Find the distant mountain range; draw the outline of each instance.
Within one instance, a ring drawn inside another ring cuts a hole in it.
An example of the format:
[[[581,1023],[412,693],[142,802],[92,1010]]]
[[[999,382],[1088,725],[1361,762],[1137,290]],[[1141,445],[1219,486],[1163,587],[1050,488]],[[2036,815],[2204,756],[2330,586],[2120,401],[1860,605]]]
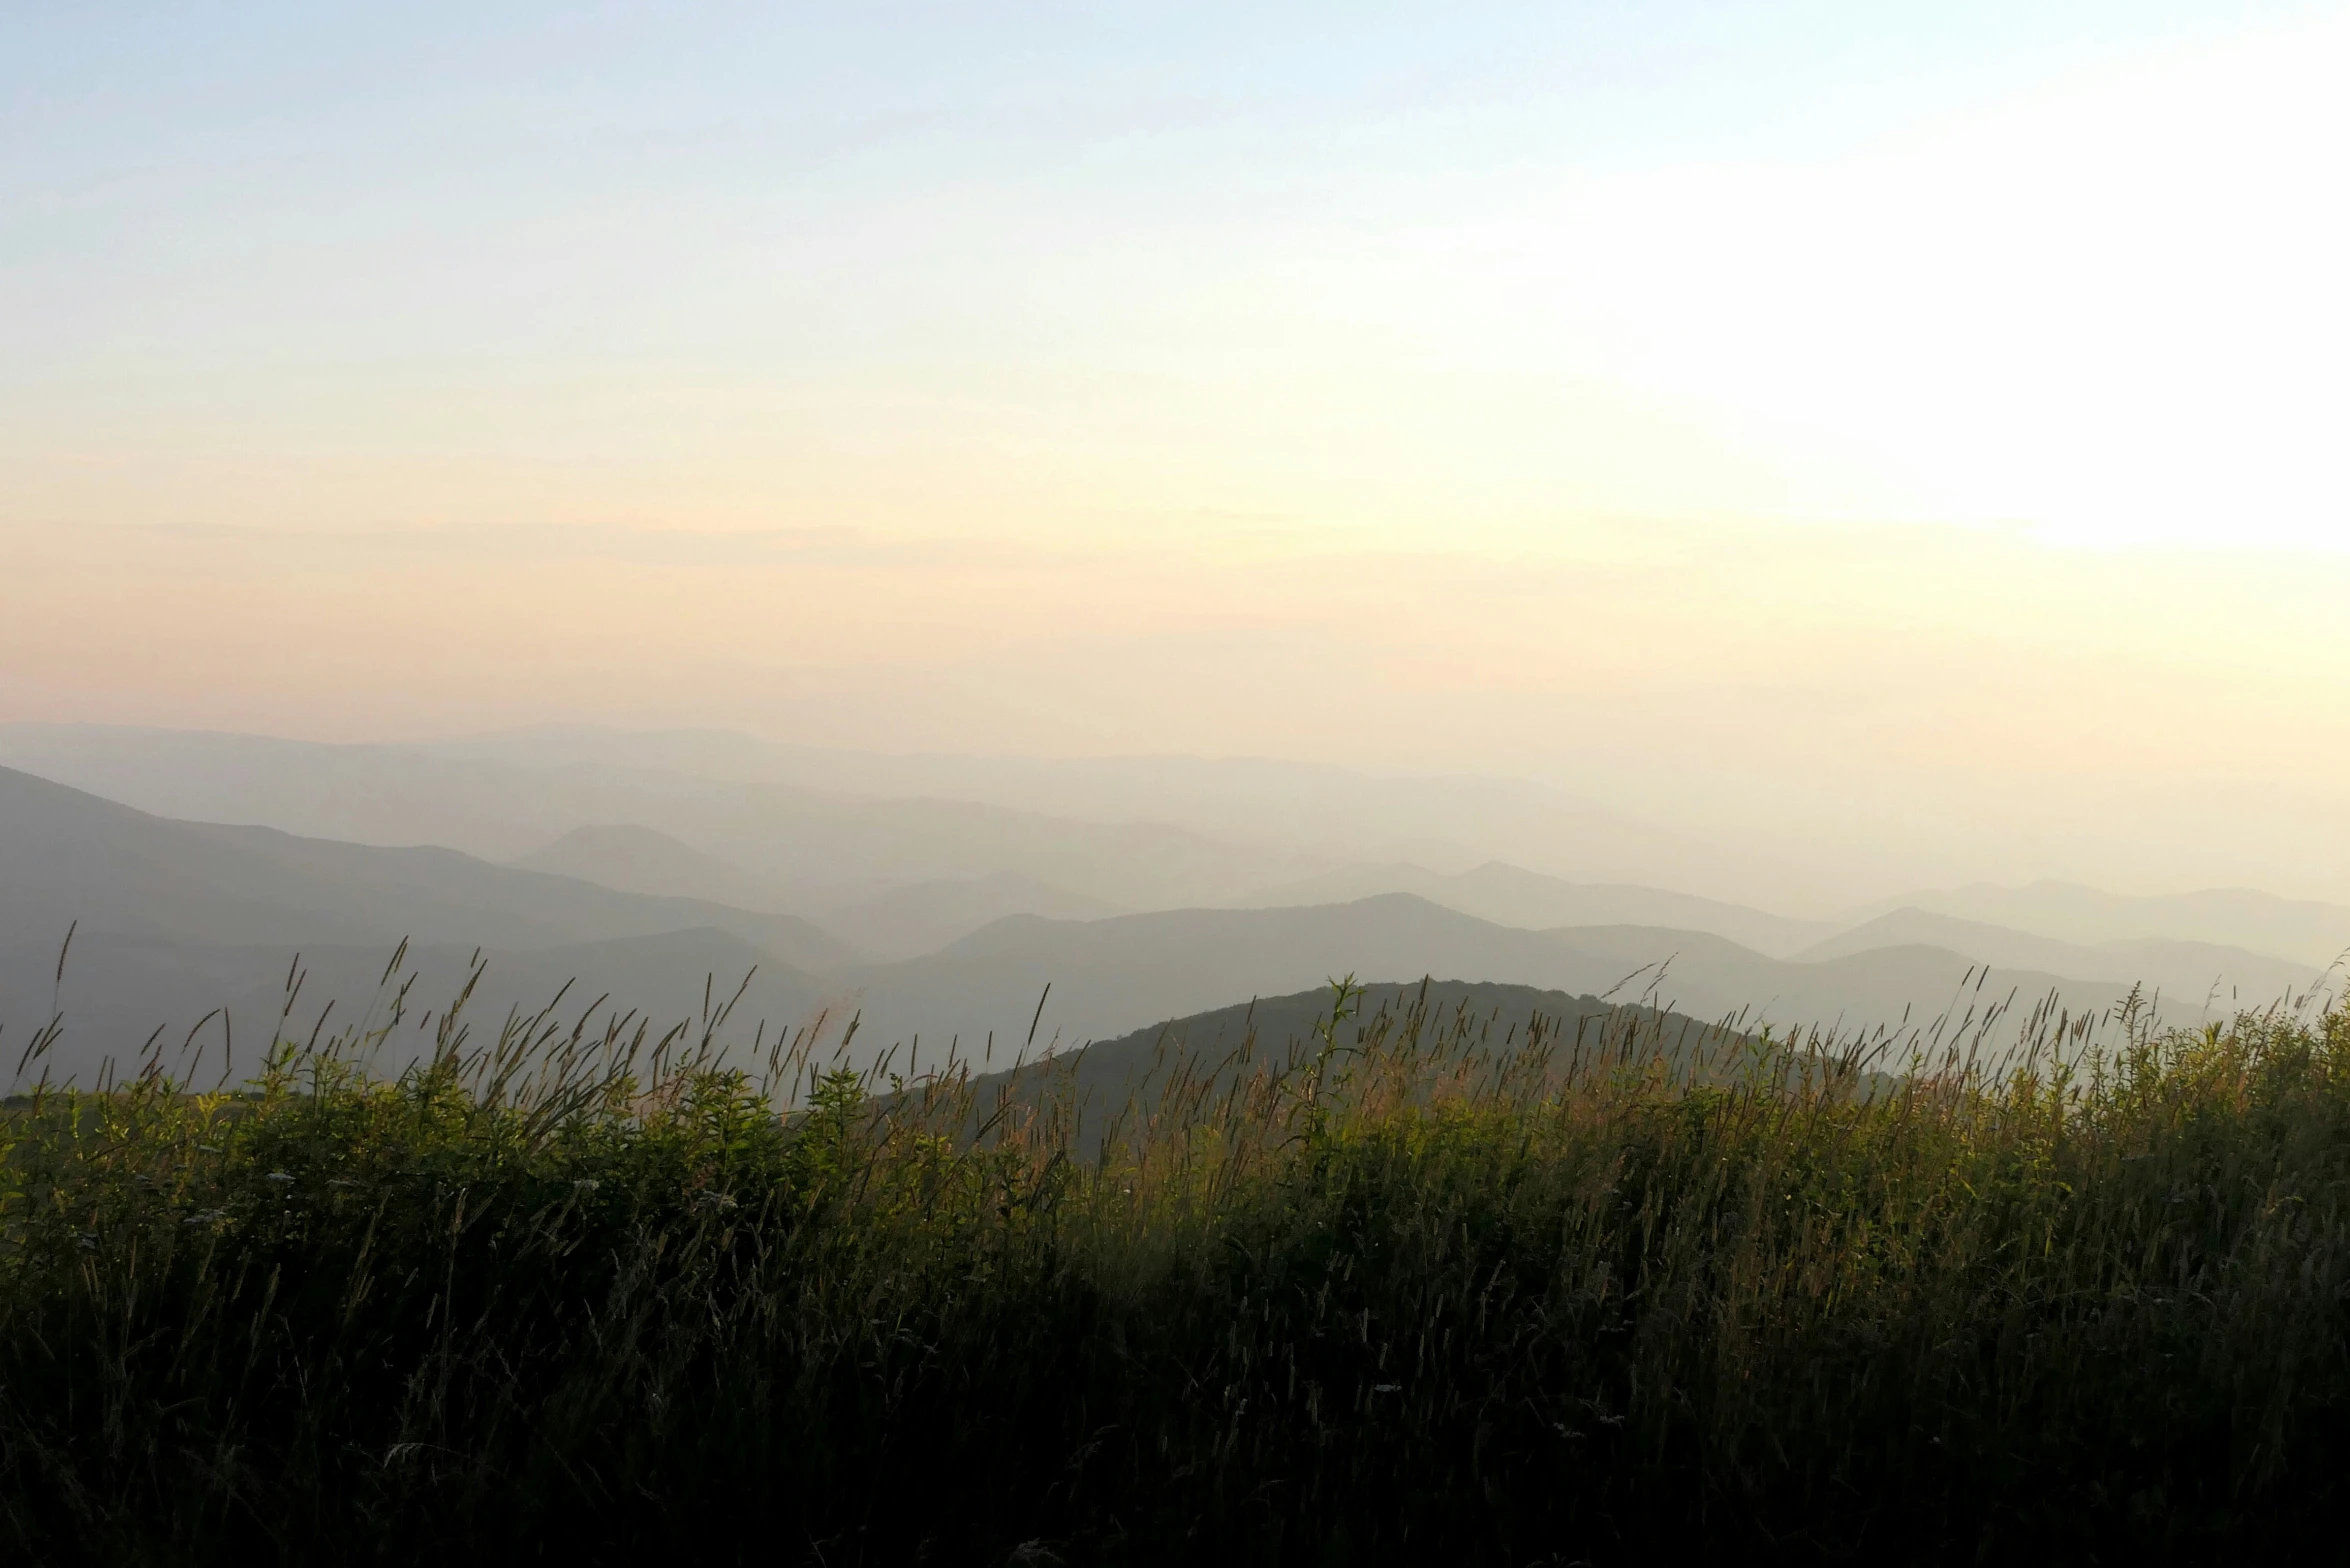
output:
[[[161,818],[11,769],[0,771],[0,948],[55,947],[73,921],[92,931],[189,945],[282,946],[492,942],[518,947],[550,947],[708,927],[800,966],[833,966],[849,957],[844,944],[795,915],[744,911],[704,900],[629,893],[574,878],[492,864],[448,848],[391,848],[300,837],[268,828],[185,822]]]
[[[911,957],[935,950],[998,919],[1019,913],[1063,918],[1094,918],[1121,912],[1116,905],[1048,885],[1015,870],[998,870],[981,876],[909,882],[870,892],[853,885],[804,892],[795,899],[721,859],[655,830],[625,823],[575,829],[513,864],[570,875],[635,892],[709,898],[761,909],[795,901],[861,954],[884,959]]]
[[[1835,923],[1797,920],[1726,902],[1639,886],[1574,882],[1498,862],[1448,875],[1407,864],[1347,866],[1260,892],[1246,902],[1259,907],[1344,901],[1404,891],[1495,923],[1530,928],[1590,925],[1643,925],[1706,932],[1773,955],[1786,956],[1839,930]]]
[[[73,1040],[52,1065],[90,1075],[102,1056],[129,1057],[158,1025],[179,1032],[218,1006],[245,1025],[249,1051],[284,1007],[284,970],[298,949],[311,976],[290,1017],[298,1030],[330,999],[345,1023],[377,1006],[380,968],[401,936],[413,938],[411,1014],[447,1004],[476,947],[487,949],[492,977],[474,1003],[478,1025],[492,1028],[507,1009],[536,1010],[576,977],[569,1008],[649,1009],[663,1027],[758,971],[738,1024],[801,1028],[828,1012],[835,1032],[860,1019],[859,1059],[894,1045],[975,1053],[1066,1047],[1255,996],[1291,995],[1343,974],[1390,982],[1414,978],[1519,984],[1785,1027],[1818,1022],[1849,1031],[1952,1016],[1971,1026],[2009,1001],[2059,993],[2074,1012],[2111,1008],[2122,988],[2022,970],[1984,970],[1956,952],[1906,945],[1803,963],[1771,958],[1710,934],[1628,926],[1531,931],[1489,923],[1402,893],[1339,904],[1258,910],[1192,909],[1074,921],[1011,915],[930,954],[893,963],[843,962],[843,949],[799,920],[696,900],[629,893],[435,849],[387,849],[155,818],[25,774],[0,771],[0,884],[8,889],[0,939],[0,1042],[20,1037],[63,1004]],[[54,940],[75,920],[82,930],[62,988],[53,983]]]
[[[1343,974],[1388,982],[1419,977],[1509,983],[1655,1005],[1711,1021],[1739,1016],[1750,1026],[1823,1026],[1842,1032],[1981,1021],[1989,1008],[2028,1008],[2052,994],[2074,1014],[2100,1012],[2119,1004],[2130,986],[1983,963],[1957,951],[1911,943],[1809,962],[1774,959],[1711,934],[1635,926],[1579,927],[1538,932],[1498,926],[1401,893],[1341,904],[1266,910],[1186,910],[1076,923],[1009,918],[924,959],[837,971],[836,982],[854,988],[869,1030],[889,1039],[1018,1038],[1047,983],[1053,988],[1040,1022],[1044,1038],[1066,1044],[1120,1033],[1144,1021],[1184,1016],[1241,997],[1286,994]],[[2166,1015],[2185,1022],[2205,1017],[2201,993],[2169,1003]]]
[[[1174,757],[1048,759],[866,754],[785,745],[727,731],[631,732],[555,726],[426,745],[330,745],[243,735],[108,726],[0,723],[0,762],[166,817],[269,826],[305,836],[386,845],[438,844],[499,862],[599,853],[559,864],[572,873],[631,887],[630,851],[591,842],[604,829],[654,829],[701,861],[695,881],[672,875],[661,891],[795,913],[846,909],[896,888],[939,882],[943,901],[995,909],[1020,877],[1037,892],[1013,911],[1054,915],[1221,904],[1267,906],[1408,891],[1506,925],[1649,924],[1711,932],[1784,958],[1872,917],[1912,907],[2089,947],[2125,940],[2200,941],[2323,967],[2350,946],[2350,907],[2234,890],[2137,898],[2059,883],[1909,893],[1832,920],[1802,919],[1655,887],[1657,879],[1708,883],[1707,848],[1537,784],[1459,776],[1386,778],[1324,764]],[[932,930],[884,930],[882,949],[911,952]],[[960,885],[993,879],[992,903]]]
[[[1385,777],[1330,764],[1250,757],[1126,756],[1062,758],[862,753],[784,744],[726,731],[629,732],[549,725],[422,747],[439,756],[517,764],[645,770],[747,783],[781,784],[853,798],[958,800],[1093,824],[1157,823],[1259,853],[1264,885],[1286,874],[1264,852],[1331,865],[1362,859],[1464,868],[1492,859],[1578,868],[1587,874],[1679,878],[1722,863],[1719,848],[1532,781],[1458,774]]]
[[[858,900],[910,882],[974,880],[1004,871],[1111,907],[1133,908],[1225,901],[1322,867],[1314,857],[1272,847],[1231,845],[1164,822],[1072,820],[970,800],[920,797],[860,798],[778,782],[713,778],[596,763],[547,763],[453,756],[404,747],[322,745],[238,736],[64,726],[0,725],[0,762],[163,816],[189,820],[265,825],[301,835],[380,845],[434,844],[499,862],[543,852],[568,833],[623,825],[657,831],[726,866],[730,885],[754,886],[768,908]]]
[[[473,948],[490,948],[497,977],[478,1012],[497,1004],[536,1007],[570,974],[672,1009],[710,973],[733,973],[760,962],[789,974],[841,964],[849,949],[797,916],[740,910],[702,900],[638,895],[575,879],[490,864],[447,848],[366,846],[298,837],[271,829],[169,821],[10,769],[0,769],[0,1076],[13,1067],[28,1035],[61,1006],[71,1028],[57,1060],[88,1075],[104,1055],[127,1056],[158,1026],[182,1031],[223,1005],[250,1031],[277,1017],[290,963],[298,952],[314,976],[304,990],[310,1011],[334,998],[346,1020],[365,1006],[393,949],[406,938],[428,982],[416,993],[438,1006],[457,991]]]
[[[481,948],[490,968],[472,1012],[478,1026],[542,1006],[575,977],[565,1008],[644,1008],[667,1026],[757,971],[735,1020],[741,1032],[860,1020],[853,1058],[896,1045],[975,1050],[1066,1047],[1261,998],[1295,995],[1343,974],[1390,985],[1422,977],[1641,1002],[1704,1018],[1857,1031],[1999,1017],[2006,1030],[2045,998],[2077,1015],[2105,1013],[2141,982],[2182,1022],[2310,989],[2350,931],[2350,910],[2236,892],[2136,900],[2054,885],[1928,895],[1838,926],[1628,883],[1577,882],[1497,862],[1444,872],[1401,860],[1315,866],[1309,857],[1218,842],[1166,823],[1072,821],[975,801],[843,798],[770,781],[692,777],[607,759],[305,746],[250,738],[0,725],[0,755],[35,754],[134,803],[0,767],[0,1073],[56,1004],[69,1022],[53,1064],[82,1073],[225,1005],[248,1051],[284,1007],[289,961],[298,949],[309,974],[290,1020],[305,1029],[331,996],[336,1025],[366,1011],[394,945],[411,940],[411,1017],[446,1003]],[[330,824],[374,837],[444,827],[466,847],[356,842],[321,833]],[[179,820],[132,807],[164,801],[268,823]],[[2239,929],[2274,939],[2267,950],[2212,939]],[[58,944],[78,920],[74,951],[57,981]]]
[[[2014,888],[1977,884],[1952,890],[1911,894],[1895,902],[1979,923],[2006,926],[2077,944],[2104,945],[2162,940],[2205,943],[2273,954],[2307,966],[2328,967],[2350,952],[2350,907],[2317,901],[2288,899],[2250,889],[2217,889],[2158,896],[2129,896],[2064,882],[2044,881]]]
[[[1801,961],[1816,962],[1852,957],[1897,946],[1930,946],[2006,967],[2046,971],[2076,979],[2100,979],[2120,984],[2143,983],[2179,1001],[2226,1010],[2239,1005],[2258,1005],[2313,984],[2322,965],[2269,957],[2220,943],[2156,939],[2110,940],[2092,945],[2074,943],[1913,907],[1905,907],[1858,924],[1794,955]]]

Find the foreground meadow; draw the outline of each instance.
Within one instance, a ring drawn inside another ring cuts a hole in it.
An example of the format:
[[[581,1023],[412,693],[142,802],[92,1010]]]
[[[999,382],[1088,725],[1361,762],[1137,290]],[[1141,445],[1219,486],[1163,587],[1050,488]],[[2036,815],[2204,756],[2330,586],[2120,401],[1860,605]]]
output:
[[[396,1076],[368,1069],[385,1031],[278,1047],[247,1091],[199,1094],[159,1063],[99,1092],[40,1091],[10,1100],[0,1161],[0,1550],[20,1562],[630,1562],[673,1552],[725,1563],[1607,1562],[1692,1547],[1768,1560],[2200,1560],[2257,1546],[2333,1552],[2350,1452],[2350,1013],[2267,1014],[2184,1035],[2127,1017],[2103,1047],[2059,1020],[1996,1071],[1957,1049],[1899,1060],[1717,1031],[1702,1051],[1652,1013],[1507,1034],[1427,1004],[1357,1012],[1343,989],[1314,1037],[1231,1064],[1174,1063],[1124,1116],[1086,1133],[1050,1070],[1006,1079],[847,1073],[788,1045],[731,1068],[711,1039],[521,1019],[479,1042],[444,1017],[428,1054]]]

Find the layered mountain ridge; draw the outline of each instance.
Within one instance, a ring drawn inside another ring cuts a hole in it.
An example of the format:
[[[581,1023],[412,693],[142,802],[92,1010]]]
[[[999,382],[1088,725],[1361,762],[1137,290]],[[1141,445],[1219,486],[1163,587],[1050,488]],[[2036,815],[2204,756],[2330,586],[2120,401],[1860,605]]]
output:
[[[428,748],[317,747],[245,737],[0,725],[0,761],[34,761],[131,798],[0,768],[0,1054],[61,1009],[66,1029],[48,1065],[83,1073],[222,1009],[250,1051],[279,1018],[308,1029],[331,997],[334,1028],[367,1016],[394,946],[409,942],[410,1016],[445,1005],[481,958],[475,1027],[548,1005],[691,1023],[749,978],[730,1026],[756,1036],[859,1021],[852,1060],[894,1047],[1059,1049],[1266,996],[1296,995],[1336,978],[1507,985],[1663,1007],[1706,1020],[1852,1033],[2020,1027],[2034,1007],[2104,1016],[2139,987],[2176,1021],[2278,1002],[2328,985],[2326,943],[2350,933],[2350,909],[2239,893],[2142,900],[2051,887],[1925,895],[1839,923],[1631,883],[1575,880],[1495,860],[1436,870],[1406,860],[1324,863],[1298,849],[1260,852],[1167,823],[1078,821],[969,800],[813,795],[794,782],[682,775],[607,757],[440,754]],[[327,825],[391,840],[443,826],[466,847],[321,837]],[[141,809],[163,801],[258,820],[201,822]],[[2209,939],[2241,927],[2277,937],[2275,953]],[[1955,914],[1996,904],[2043,929]],[[60,981],[57,960],[67,928],[78,931]]]

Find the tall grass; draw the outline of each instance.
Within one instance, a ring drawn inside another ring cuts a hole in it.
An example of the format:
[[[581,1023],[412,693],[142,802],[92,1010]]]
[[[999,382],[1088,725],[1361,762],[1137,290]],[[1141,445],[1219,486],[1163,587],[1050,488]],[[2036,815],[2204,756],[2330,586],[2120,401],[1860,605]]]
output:
[[[1412,1005],[1346,1017],[1240,1071],[1181,1073],[1083,1148],[1065,1096],[976,1083],[959,1064],[912,1084],[830,1067],[802,1038],[738,1069],[698,1036],[515,1020],[476,1047],[452,1014],[429,1055],[392,1078],[367,1069],[384,1029],[275,1047],[250,1091],[195,1093],[155,1065],[101,1092],[43,1091],[10,1103],[0,1175],[0,1545],[24,1562],[627,1560],[657,1552],[776,1562],[1571,1562],[1696,1547],[1760,1558],[2185,1560],[2256,1545],[2333,1551],[2350,1438],[2350,1013],[2257,1015],[2189,1034],[2130,1019],[2112,1045],[1989,1072],[1955,1054],[1893,1066],[1736,1035],[1694,1056],[1634,1009],[1599,1031],[1531,1030],[1497,1043],[1477,1019]]]

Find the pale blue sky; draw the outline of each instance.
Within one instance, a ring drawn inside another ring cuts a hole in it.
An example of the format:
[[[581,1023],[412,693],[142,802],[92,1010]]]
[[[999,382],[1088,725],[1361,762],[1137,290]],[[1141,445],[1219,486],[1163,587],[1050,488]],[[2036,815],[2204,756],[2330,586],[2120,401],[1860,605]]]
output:
[[[238,382],[357,361],[718,365],[778,376],[920,358],[1147,368],[1166,358],[1152,330],[1250,333],[1250,315],[1214,291],[1260,285],[1314,235],[1381,237],[1517,211],[1530,186],[1693,166],[1835,163],[1930,125],[2162,55],[2303,25],[2316,7],[2131,4],[972,6],[18,5],[0,16],[0,353],[10,399],[120,398],[123,418],[173,399],[172,375],[225,373]]]

